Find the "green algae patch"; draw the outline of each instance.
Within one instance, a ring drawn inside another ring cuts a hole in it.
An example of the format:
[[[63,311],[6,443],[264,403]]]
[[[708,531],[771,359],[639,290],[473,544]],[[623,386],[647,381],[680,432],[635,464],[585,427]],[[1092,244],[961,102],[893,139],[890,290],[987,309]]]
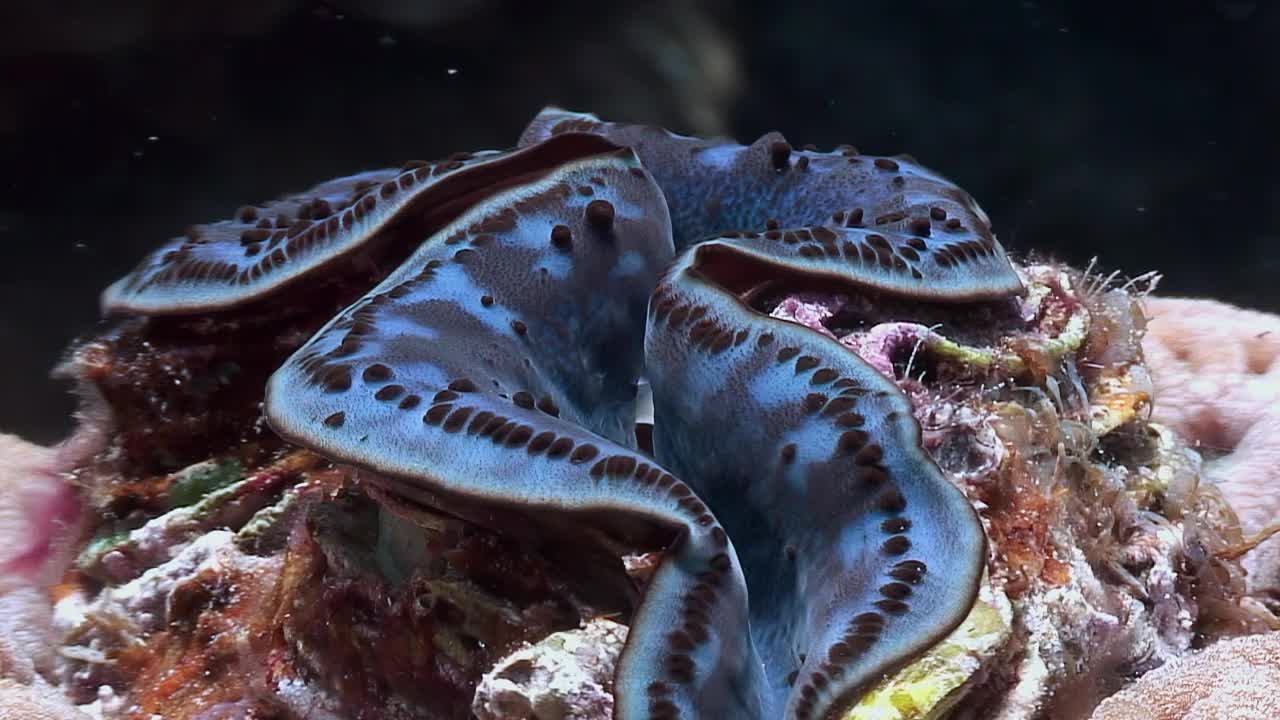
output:
[[[126,529],[117,529],[107,525],[94,536],[76,557],[73,566],[79,571],[93,574],[88,571],[98,564],[103,556],[129,540],[130,536],[130,531]]]
[[[234,458],[225,460],[201,462],[177,473],[169,490],[168,503],[171,509],[194,505],[210,494],[227,487],[242,479],[244,470],[239,460]]]
[[[1002,593],[992,590],[985,577],[978,598],[965,620],[944,640],[924,655],[866,694],[845,716],[845,720],[933,720],[945,716],[965,694],[969,681],[1004,645],[1011,635],[1012,611],[1008,600]]]

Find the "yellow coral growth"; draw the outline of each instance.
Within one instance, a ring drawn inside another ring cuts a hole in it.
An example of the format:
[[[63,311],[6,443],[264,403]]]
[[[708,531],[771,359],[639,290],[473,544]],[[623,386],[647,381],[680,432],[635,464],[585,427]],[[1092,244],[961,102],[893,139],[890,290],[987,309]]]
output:
[[[976,603],[962,624],[944,640],[923,656],[869,692],[846,716],[846,720],[931,720],[944,716],[964,694],[969,681],[987,660],[1005,644],[1011,633],[1011,609],[1007,598],[1001,593],[992,589],[985,579]]]

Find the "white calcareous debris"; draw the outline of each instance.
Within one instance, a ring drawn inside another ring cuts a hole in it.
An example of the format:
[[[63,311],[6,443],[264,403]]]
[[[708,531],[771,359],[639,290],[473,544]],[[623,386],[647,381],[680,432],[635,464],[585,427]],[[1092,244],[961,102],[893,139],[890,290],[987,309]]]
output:
[[[538,643],[516,651],[500,662],[484,676],[477,688],[471,710],[479,720],[607,720],[613,717],[613,671],[627,636],[627,626],[605,619],[594,619],[578,629],[555,633]]]
[[[206,570],[220,575],[233,568],[241,569],[267,566],[271,560],[243,554],[235,543],[235,533],[225,530],[215,530],[194,540],[167,562],[148,570],[136,579],[117,587],[107,589],[88,602],[80,593],[70,593],[54,607],[54,626],[66,638],[59,650],[59,672],[66,687],[94,687],[102,684],[102,674],[110,665],[110,658],[121,648],[143,641],[149,634],[164,628],[169,621],[169,608],[174,589]]]

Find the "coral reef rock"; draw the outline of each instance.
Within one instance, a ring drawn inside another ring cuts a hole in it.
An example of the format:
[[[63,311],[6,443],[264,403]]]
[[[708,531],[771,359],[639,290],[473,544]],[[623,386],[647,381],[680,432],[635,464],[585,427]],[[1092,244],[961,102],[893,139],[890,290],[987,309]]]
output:
[[[626,638],[627,627],[603,618],[593,620],[579,629],[555,633],[536,644],[518,651],[505,658],[484,676],[477,688],[472,710],[479,720],[504,720],[510,718],[528,718],[532,720],[608,720],[613,717],[612,687],[614,668]]]

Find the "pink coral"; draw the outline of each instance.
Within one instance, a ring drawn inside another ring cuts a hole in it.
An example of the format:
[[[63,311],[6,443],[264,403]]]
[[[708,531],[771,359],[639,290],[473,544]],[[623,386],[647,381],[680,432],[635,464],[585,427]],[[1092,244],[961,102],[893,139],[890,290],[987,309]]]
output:
[[[848,334],[840,338],[840,343],[851,349],[870,365],[890,379],[896,379],[893,363],[894,357],[906,348],[916,348],[935,336],[928,327],[915,323],[895,322],[876,325],[868,331]]]
[[[65,474],[99,450],[104,424],[88,423],[63,445],[51,449],[32,445],[12,436],[0,435],[0,718],[84,718],[46,682],[54,664],[51,633],[52,612],[46,589],[59,579],[70,562],[81,523],[81,504]]]
[[[1280,517],[1280,317],[1207,300],[1162,298],[1149,300],[1150,325],[1143,346],[1150,366],[1155,389],[1154,419],[1169,425],[1199,446],[1206,456],[1205,479],[1218,485],[1239,515],[1245,532],[1258,532]],[[1253,592],[1280,596],[1280,537],[1271,538],[1245,557]]]
[[[73,490],[60,474],[72,468],[61,461],[58,450],[31,445],[13,436],[0,435],[0,513],[0,593],[18,583],[47,584],[57,578],[56,556],[60,539],[77,519],[79,507]]]
[[[787,320],[807,327],[834,339],[835,335],[823,324],[832,317],[848,300],[845,296],[819,293],[797,293],[786,297],[769,313],[771,317]]]
[[[1173,661],[1147,674],[1133,685],[1102,702],[1092,716],[1092,720],[1246,720],[1275,717],[1280,711],[1280,632],[1222,641],[1199,653]]]
[[[0,676],[30,684],[38,672],[47,672],[52,666],[51,644],[47,632],[50,626],[51,611],[44,589],[57,580],[70,560],[71,545],[78,524],[79,506],[72,488],[60,474],[67,459],[60,450],[31,445],[11,436],[0,435]]]

